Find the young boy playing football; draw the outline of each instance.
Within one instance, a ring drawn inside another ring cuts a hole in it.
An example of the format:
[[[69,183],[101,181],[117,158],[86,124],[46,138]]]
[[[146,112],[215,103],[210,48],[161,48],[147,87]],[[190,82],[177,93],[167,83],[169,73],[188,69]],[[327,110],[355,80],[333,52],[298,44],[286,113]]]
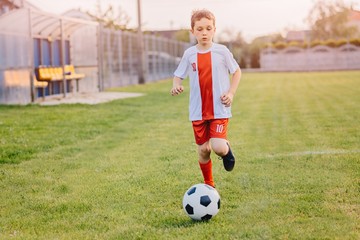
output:
[[[213,39],[216,28],[214,15],[209,10],[198,10],[192,12],[191,21],[191,32],[195,37],[197,41],[196,45],[191,47],[186,50],[174,74],[172,92],[173,97],[185,91],[181,81],[188,76],[190,80],[190,89],[189,118],[192,123],[195,139],[198,149],[199,163],[204,179],[205,184],[215,187],[212,171],[212,162],[210,158],[211,151],[213,151],[222,158],[225,170],[232,171],[235,164],[235,158],[231,150],[227,137],[228,121],[231,116],[231,106],[241,78],[241,71],[232,54],[227,47],[213,42]]]

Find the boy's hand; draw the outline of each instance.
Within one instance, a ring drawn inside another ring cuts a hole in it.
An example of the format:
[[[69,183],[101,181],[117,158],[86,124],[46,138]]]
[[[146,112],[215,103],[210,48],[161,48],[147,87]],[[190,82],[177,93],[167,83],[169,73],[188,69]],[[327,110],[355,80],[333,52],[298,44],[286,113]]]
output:
[[[221,101],[221,103],[225,105],[225,107],[230,107],[232,103],[233,99],[233,94],[231,93],[228,93],[224,94],[220,97]]]
[[[181,85],[177,85],[179,86],[174,86],[171,90],[170,92],[172,96],[175,96],[182,93],[184,91],[184,87]]]

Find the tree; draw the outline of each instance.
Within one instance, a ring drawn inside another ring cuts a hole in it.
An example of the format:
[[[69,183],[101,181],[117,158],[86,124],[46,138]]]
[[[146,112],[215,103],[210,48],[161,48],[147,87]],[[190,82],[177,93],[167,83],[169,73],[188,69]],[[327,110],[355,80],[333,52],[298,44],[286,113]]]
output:
[[[248,45],[244,39],[241,32],[235,32],[231,29],[228,28],[223,30],[223,31],[219,33],[219,38],[218,42],[227,46],[233,54],[235,59],[240,65],[243,68],[247,67],[246,66],[246,60],[248,53]]]
[[[116,13],[113,6],[111,4],[107,7],[105,11],[103,11],[100,5],[100,1],[98,1],[96,7],[96,12],[92,13],[88,11],[87,14],[94,19],[94,20],[103,24],[105,28],[109,28],[117,30],[126,30],[129,23],[131,19],[127,13],[120,7],[118,8],[118,12]]]
[[[318,0],[310,11],[307,20],[311,26],[312,34],[312,39],[317,39],[322,40],[344,38],[349,38],[353,37],[357,32],[357,27],[347,25],[349,17],[349,14],[352,9],[352,3],[348,6],[341,0],[336,0],[335,2],[331,2],[324,0]]]

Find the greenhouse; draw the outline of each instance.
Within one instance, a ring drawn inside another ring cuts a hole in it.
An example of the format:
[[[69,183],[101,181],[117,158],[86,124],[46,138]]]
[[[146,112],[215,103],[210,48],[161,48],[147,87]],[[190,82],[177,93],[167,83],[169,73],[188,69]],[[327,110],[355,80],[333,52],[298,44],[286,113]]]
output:
[[[61,16],[47,13],[40,10],[24,1],[8,1],[0,0],[0,104],[29,104],[53,96],[65,97],[76,92],[96,92],[115,87],[119,87],[139,83],[139,55],[143,56],[143,73],[147,82],[171,77],[177,65],[184,50],[188,47],[188,43],[181,42],[149,34],[143,37],[144,50],[140,52],[137,34],[131,31],[124,31],[107,29],[97,22],[93,21],[84,13],[77,11],[69,11]]]
[[[39,97],[43,97],[51,92],[54,94],[61,93],[65,95],[72,90],[73,92],[71,80],[67,80],[64,73],[64,78],[56,81],[40,81],[36,75],[36,69],[42,66],[63,67],[70,65],[77,67],[74,70],[82,73],[83,78],[79,83],[79,88],[83,91],[97,91],[100,79],[98,75],[97,47],[97,38],[98,24],[93,22],[61,16],[57,16],[49,14],[29,8],[19,8],[0,15],[0,103],[9,104],[25,104],[33,102]]]

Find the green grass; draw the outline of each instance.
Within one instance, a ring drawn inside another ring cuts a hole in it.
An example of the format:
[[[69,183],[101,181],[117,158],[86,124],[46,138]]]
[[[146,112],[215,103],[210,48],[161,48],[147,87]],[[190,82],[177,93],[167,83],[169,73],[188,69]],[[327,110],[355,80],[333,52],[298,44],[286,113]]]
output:
[[[169,93],[171,81],[121,88],[113,91],[129,91],[146,93],[143,97],[118,100],[100,105],[20,106],[0,106],[0,239],[355,239],[360,239],[360,71],[347,72],[297,73],[244,73],[233,107],[233,116],[229,126],[229,138],[237,158],[236,167],[232,173],[225,172],[220,161],[214,156],[214,178],[223,203],[219,214],[209,222],[195,222],[186,216],[181,207],[182,197],[187,188],[202,181],[191,126],[188,120],[188,86],[184,95],[172,98]]]

